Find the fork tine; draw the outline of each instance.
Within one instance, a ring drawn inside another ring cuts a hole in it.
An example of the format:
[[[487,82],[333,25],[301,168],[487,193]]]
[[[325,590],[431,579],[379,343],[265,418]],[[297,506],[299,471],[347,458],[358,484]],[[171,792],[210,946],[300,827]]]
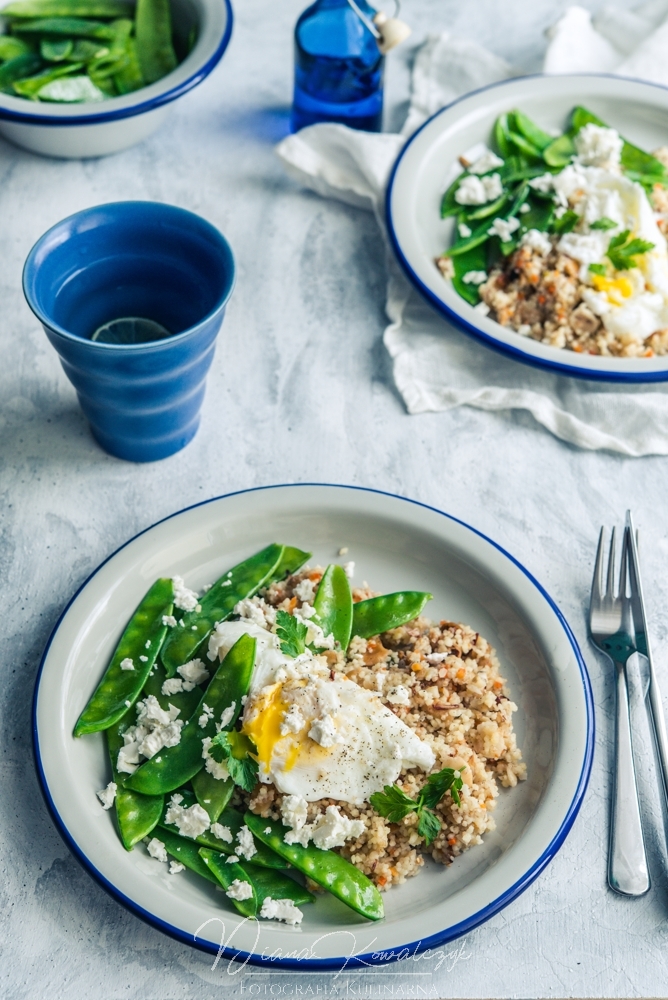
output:
[[[630,542],[630,532],[628,526],[624,528],[623,536],[618,595],[621,598],[626,598],[628,589],[628,574],[629,570],[628,549]]]
[[[591,597],[591,604],[599,605],[602,599],[603,591],[603,551],[605,539],[605,528],[601,527],[594,570]]]
[[[611,537],[609,553],[609,558],[607,576],[607,597],[615,597],[615,583],[614,579],[615,573],[615,556],[616,530],[613,526],[611,533]]]

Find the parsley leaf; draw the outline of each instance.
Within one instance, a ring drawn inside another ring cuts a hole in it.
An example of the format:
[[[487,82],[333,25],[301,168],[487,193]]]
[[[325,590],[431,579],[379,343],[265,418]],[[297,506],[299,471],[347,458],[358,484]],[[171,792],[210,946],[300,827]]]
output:
[[[236,785],[248,792],[252,792],[257,782],[259,768],[255,756],[257,749],[253,740],[244,734],[235,731],[229,732],[219,732],[213,739],[209,747],[209,755],[218,763],[226,763],[230,776]]]
[[[418,833],[425,838],[426,845],[429,846],[438,835],[441,828],[441,822],[432,810],[426,807],[419,811]]]
[[[580,220],[580,216],[575,212],[569,209],[562,214],[559,218],[555,218],[552,224],[552,228],[555,233],[564,234],[571,232]]]
[[[399,822],[408,814],[417,809],[417,802],[407,795],[396,785],[385,785],[383,793],[378,792],[371,795],[369,801],[373,808],[382,816],[395,823]]]
[[[278,627],[276,633],[280,641],[280,649],[287,655],[295,658],[305,652],[305,641],[308,630],[307,626],[283,610],[278,610],[276,618]]]
[[[597,230],[606,231],[617,227],[618,224],[609,218],[604,216],[590,225],[591,230]]]
[[[593,263],[589,265],[588,270],[591,273],[601,276],[605,276],[607,272],[606,264],[597,263]]]
[[[432,809],[436,806],[446,792],[450,790],[453,799],[458,806],[461,804],[459,794],[463,784],[460,771],[450,768],[445,768],[429,777],[426,784],[422,789],[418,797],[418,803]]]
[[[463,784],[460,772],[448,767],[435,774],[431,775],[415,801],[396,785],[385,785],[383,793],[373,793],[369,800],[373,808],[392,823],[398,823],[413,811],[418,814],[418,832],[425,840],[427,847],[431,844],[441,830],[441,823],[433,810],[448,789],[456,805],[461,806],[459,793]]]
[[[654,244],[639,238],[630,239],[630,230],[625,231],[611,238],[608,246],[607,255],[614,267],[618,270],[627,270],[638,266],[635,256],[646,253],[653,248]]]

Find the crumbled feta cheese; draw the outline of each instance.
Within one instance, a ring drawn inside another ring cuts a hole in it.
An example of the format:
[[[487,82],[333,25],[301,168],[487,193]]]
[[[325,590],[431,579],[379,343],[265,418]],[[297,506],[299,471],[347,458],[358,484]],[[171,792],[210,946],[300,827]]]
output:
[[[531,206],[527,203],[525,202],[520,206],[519,211],[521,214],[525,214],[531,210]]]
[[[153,837],[147,844],[147,848],[150,856],[163,863],[167,863],[168,857],[164,843],[157,838]]]
[[[201,728],[205,728],[213,717],[214,713],[213,709],[205,703],[202,706],[202,713],[199,717],[198,722],[198,726]]]
[[[464,274],[462,280],[466,284],[470,284],[479,285],[483,283],[487,280],[487,272],[482,270],[480,271],[469,271]]]
[[[230,828],[222,824],[216,822],[211,825],[211,833],[216,837],[226,843],[231,844],[233,840],[233,837]]]
[[[209,679],[209,672],[201,659],[194,659],[176,668],[177,672],[185,681],[193,686],[198,685]]]
[[[272,833],[272,828],[270,827],[266,827],[264,830],[265,835],[268,835]]]
[[[276,618],[276,609],[266,603],[263,598],[256,595],[255,597],[243,599],[234,606],[234,613],[239,615],[243,621],[247,621],[261,628],[270,628],[275,624]]]
[[[96,794],[102,805],[104,810],[109,810],[113,804],[115,799],[117,788],[117,784],[112,781],[108,783],[105,789],[100,790]]]
[[[197,803],[187,808],[181,807],[182,796],[173,795],[170,800],[169,806],[165,814],[165,823],[176,825],[181,835],[194,839],[210,828],[210,819],[205,810]]]
[[[149,649],[151,645],[151,641],[149,640],[147,640],[145,644],[145,648],[148,649]]]
[[[302,602],[311,602],[314,600],[315,592],[315,585],[313,581],[307,577],[304,577],[294,589],[295,596]]]
[[[139,658],[141,662],[148,662],[148,657],[144,655],[140,655]]]
[[[338,551],[338,555],[341,556],[347,554],[349,550],[348,546],[342,546]]]
[[[195,606],[195,610],[197,613],[201,613],[202,609],[201,603],[200,605],[199,603]]]
[[[483,177],[482,181],[485,191],[486,197],[486,201],[492,201],[500,198],[503,193],[503,187],[500,176],[499,174],[491,174],[493,175]]]
[[[252,898],[253,894],[253,888],[249,882],[235,879],[226,891],[226,895],[232,899],[239,900],[239,901]]]
[[[305,799],[298,795],[284,795],[281,804],[281,816],[283,824],[294,830],[299,830],[306,824],[307,814],[307,803]]]
[[[166,615],[162,616],[162,626],[172,627],[176,626],[177,622],[176,618],[172,615]]]
[[[169,861],[169,873],[173,875],[185,870],[185,865],[181,863],[174,860]]]
[[[614,129],[597,125],[593,123],[588,123],[576,134],[573,141],[577,154],[577,162],[587,166],[599,167],[609,171],[619,171],[623,142],[618,132]]]
[[[178,745],[181,739],[181,732],[183,725],[183,721],[178,719],[165,726],[158,726],[149,733],[141,742],[138,749],[140,754],[149,759],[153,757],[160,750],[164,747],[172,747]]]
[[[238,845],[236,849],[237,854],[249,860],[258,852],[254,842],[253,835],[246,825],[243,825],[237,834],[236,840]]]
[[[168,711],[163,710],[155,695],[149,695],[144,700],[137,703],[137,725],[167,725],[172,721],[172,717]]]
[[[454,198],[457,203],[463,205],[482,205],[486,203],[487,199],[484,185],[479,177],[471,175],[466,175],[461,182],[454,194]]]
[[[287,899],[274,900],[268,896],[264,899],[260,913],[260,917],[267,919],[283,921],[291,925],[295,925],[301,923],[303,916],[302,911],[296,906],[292,900]]]
[[[226,708],[225,708],[221,714],[220,722],[215,725],[218,732],[219,732],[227,728],[234,719],[236,708],[236,701],[234,701]]]
[[[133,743],[120,748],[117,758],[116,766],[117,772],[131,774],[137,769],[139,761],[138,752],[138,743]]]
[[[181,692],[184,688],[182,678],[173,677],[165,680],[161,689],[161,693],[165,696],[169,696]]]
[[[321,746],[327,748],[335,745],[342,740],[337,730],[331,715],[325,715],[323,718],[314,720],[308,733],[309,737]]]
[[[221,585],[222,586],[231,586],[231,580],[227,579],[228,580],[223,581]]]
[[[236,855],[232,854],[226,859],[226,863],[238,863],[239,859]]]
[[[324,816],[320,815],[313,825],[312,838],[315,845],[320,849],[327,850],[337,846],[343,846],[347,840],[359,837],[365,831],[365,823],[360,820],[352,820],[342,815],[337,806],[328,806]]]
[[[284,736],[290,733],[299,733],[306,723],[298,705],[293,703],[284,714],[280,727],[280,733]]]
[[[202,756],[205,760],[205,765],[206,771],[212,775],[216,780],[226,780],[229,776],[229,771],[225,762],[219,762],[210,756],[209,749],[212,741],[212,737],[205,737],[202,742]]]
[[[450,654],[447,652],[435,652],[429,654],[425,657],[428,663],[432,665],[438,664],[444,662]]]
[[[475,161],[469,168],[470,172],[477,175],[489,173],[491,171],[504,165],[504,160],[490,150],[486,150],[482,155],[478,157]]]
[[[198,602],[196,593],[185,586],[183,579],[179,576],[174,576],[172,580],[174,591],[174,605],[181,610],[186,611],[194,611]]]
[[[131,658],[126,657],[121,661],[120,665],[120,669],[124,671],[129,671],[135,669],[133,661]]]
[[[511,217],[506,220],[497,217],[493,222],[491,227],[487,231],[490,236],[498,235],[502,242],[506,243],[510,241],[511,235],[519,228],[520,224],[519,220],[515,217]]]
[[[490,312],[490,307],[486,302],[481,301],[474,306],[473,309],[484,316],[487,316]]]
[[[343,567],[345,574],[349,580],[353,580],[355,569],[355,561],[350,561],[345,563]]]
[[[470,227],[464,223],[460,223],[458,226],[458,230],[460,237],[464,238],[468,238],[472,235],[472,231]]]
[[[545,233],[535,229],[529,229],[522,237],[520,241],[520,246],[527,247],[543,256],[547,256],[551,252],[552,248],[551,242]]]
[[[335,644],[335,640],[332,634],[326,636],[322,628],[317,624],[309,619],[316,614],[315,609],[305,602],[300,609],[296,609],[293,613],[293,617],[298,621],[307,626],[307,634],[305,640],[306,644],[315,646],[318,649],[334,649]]]
[[[392,704],[407,706],[411,704],[411,698],[409,689],[400,683],[389,690],[386,695],[386,700]]]
[[[554,184],[554,176],[548,172],[544,174],[534,178],[529,181],[529,186],[533,189],[542,193],[548,193],[553,190]]]
[[[516,331],[520,336],[529,336],[531,333],[531,328],[530,324],[520,324]]]

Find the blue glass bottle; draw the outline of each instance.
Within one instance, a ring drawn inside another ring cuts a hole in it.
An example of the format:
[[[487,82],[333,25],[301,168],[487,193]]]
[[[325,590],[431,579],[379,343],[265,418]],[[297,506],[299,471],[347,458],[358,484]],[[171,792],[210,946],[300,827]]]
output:
[[[301,14],[295,29],[295,83],[291,122],[292,131],[319,122],[338,122],[353,128],[369,131],[380,131],[382,123],[384,57],[380,52],[375,37],[347,0],[318,0]],[[370,21],[376,12],[365,0],[355,0],[357,6]]]

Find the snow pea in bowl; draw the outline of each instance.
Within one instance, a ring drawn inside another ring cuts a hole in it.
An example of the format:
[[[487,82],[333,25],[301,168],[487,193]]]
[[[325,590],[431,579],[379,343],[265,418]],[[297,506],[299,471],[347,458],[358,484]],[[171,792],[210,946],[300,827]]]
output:
[[[201,82],[213,70],[223,56],[231,35],[232,13],[229,0],[67,0],[15,0],[0,9],[0,134],[14,143],[41,154],[65,158],[107,155],[136,144],[157,129],[169,113],[171,102]]]

